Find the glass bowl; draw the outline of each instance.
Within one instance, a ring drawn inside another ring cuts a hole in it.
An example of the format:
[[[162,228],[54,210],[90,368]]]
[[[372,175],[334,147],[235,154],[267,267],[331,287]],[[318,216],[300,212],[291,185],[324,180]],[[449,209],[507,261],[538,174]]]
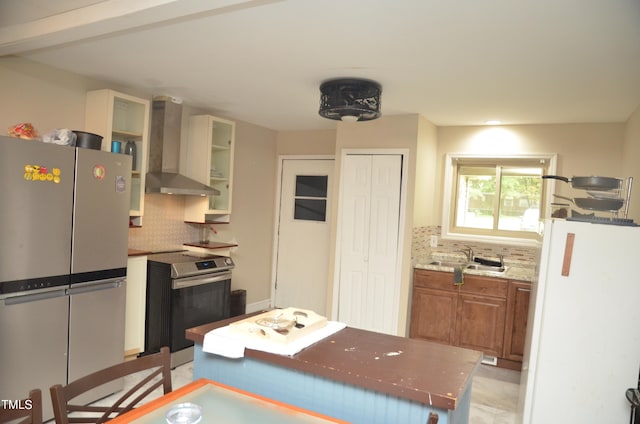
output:
[[[277,331],[280,330],[287,330],[294,326],[295,322],[292,320],[282,318],[278,316],[279,317],[267,317],[256,320],[256,323],[261,326],[267,327],[273,329]]]
[[[202,412],[201,407],[195,404],[191,403],[182,403],[174,406],[167,412],[166,416],[166,420],[168,424],[195,424],[201,421],[202,416]]]

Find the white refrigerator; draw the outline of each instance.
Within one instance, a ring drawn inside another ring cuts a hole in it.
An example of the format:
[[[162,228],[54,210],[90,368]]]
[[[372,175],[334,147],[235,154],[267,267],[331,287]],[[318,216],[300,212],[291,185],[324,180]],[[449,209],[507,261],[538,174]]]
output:
[[[540,257],[539,278],[533,289],[521,381],[518,413],[523,423],[541,424],[558,423],[627,423],[630,418],[630,406],[625,396],[626,389],[637,387],[640,360],[640,227],[619,226],[557,220],[546,220]]]

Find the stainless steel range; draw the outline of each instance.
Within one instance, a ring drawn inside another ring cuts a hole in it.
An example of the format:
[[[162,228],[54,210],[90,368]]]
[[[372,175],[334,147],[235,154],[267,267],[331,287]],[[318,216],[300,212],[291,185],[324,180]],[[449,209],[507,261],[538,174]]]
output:
[[[234,267],[233,261],[230,257],[186,251],[176,252],[149,255],[147,269],[146,315],[145,336],[145,354],[157,352],[163,346],[169,346],[171,351],[171,366],[174,367],[193,360],[193,343],[185,338],[185,331],[190,328],[230,317],[230,299],[231,271]]]

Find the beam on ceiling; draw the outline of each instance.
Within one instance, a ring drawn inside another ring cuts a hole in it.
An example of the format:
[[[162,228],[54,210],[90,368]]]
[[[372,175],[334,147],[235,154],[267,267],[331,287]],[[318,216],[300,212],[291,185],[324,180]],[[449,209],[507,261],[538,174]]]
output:
[[[236,10],[254,7],[284,0],[106,0],[104,1],[28,22],[0,28],[0,56],[13,55],[83,40],[137,29],[145,27],[216,14],[228,13]]]

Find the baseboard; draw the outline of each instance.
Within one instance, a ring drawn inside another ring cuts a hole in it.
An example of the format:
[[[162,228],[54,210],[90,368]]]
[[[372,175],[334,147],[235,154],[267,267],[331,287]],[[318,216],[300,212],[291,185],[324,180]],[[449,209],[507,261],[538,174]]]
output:
[[[127,361],[131,360],[136,359],[139,353],[141,353],[141,349],[137,348],[133,348],[135,349],[130,349],[124,352],[124,360]]]
[[[251,313],[260,311],[271,308],[271,303],[269,299],[268,299],[261,301],[252,303],[246,305],[246,313]]]
[[[517,371],[521,371],[522,367],[522,362],[518,361],[504,359],[499,357],[497,365],[499,368],[503,368]]]

